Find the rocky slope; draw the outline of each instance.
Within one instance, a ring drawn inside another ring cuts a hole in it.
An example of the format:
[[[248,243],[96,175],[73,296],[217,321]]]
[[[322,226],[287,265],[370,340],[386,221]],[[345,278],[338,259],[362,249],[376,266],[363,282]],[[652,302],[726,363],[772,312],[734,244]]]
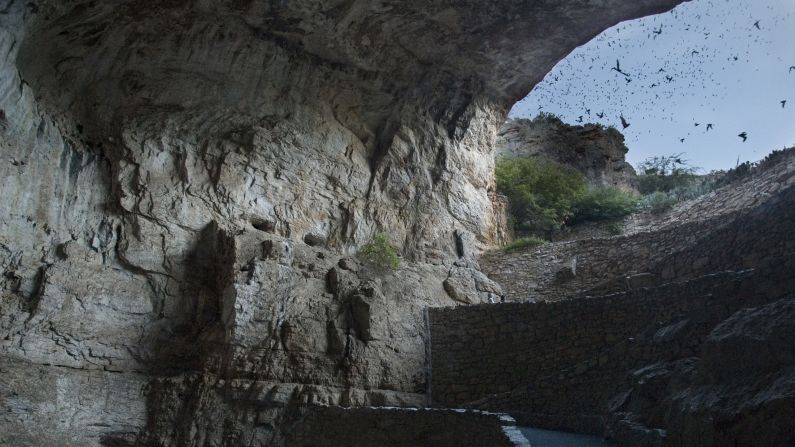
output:
[[[571,299],[588,293],[597,294],[649,286],[673,280],[681,280],[721,270],[751,268],[761,259],[786,255],[791,249],[791,210],[795,204],[795,148],[789,148],[765,164],[754,175],[692,200],[682,202],[662,214],[643,212],[627,216],[623,222],[623,234],[611,236],[606,231],[576,234],[574,240],[555,242],[531,249],[507,253],[495,250],[485,253],[480,260],[483,271],[502,286],[508,300],[550,300]]]
[[[718,446],[726,445],[783,446],[795,443],[791,425],[795,412],[795,351],[790,341],[795,334],[795,296],[790,292],[789,296],[765,305],[739,310],[713,328],[693,356],[668,358],[633,371],[628,378],[629,386],[611,402],[608,434],[630,445],[645,446]],[[685,336],[674,333],[671,341],[683,343]],[[677,323],[681,328],[692,324],[689,318]]]
[[[404,405],[421,404],[426,383],[423,307],[488,300],[500,290],[480,272],[473,255],[499,237],[501,221],[491,201],[493,142],[507,109],[569,51],[617,21],[670,9],[678,0],[579,2],[308,1],[22,1],[10,0],[0,6],[0,215],[0,403],[0,445],[280,445],[292,407],[307,402]],[[377,231],[385,231],[403,255],[403,267],[390,274],[372,272],[350,256]]]
[[[532,120],[524,119],[509,119],[503,124],[498,133],[495,148],[498,157],[545,158],[573,168],[582,173],[592,185],[615,186],[633,192],[636,188],[635,170],[624,160],[628,149],[624,143],[624,137],[616,128],[606,128],[593,124],[574,126],[564,123],[554,116],[541,115]]]

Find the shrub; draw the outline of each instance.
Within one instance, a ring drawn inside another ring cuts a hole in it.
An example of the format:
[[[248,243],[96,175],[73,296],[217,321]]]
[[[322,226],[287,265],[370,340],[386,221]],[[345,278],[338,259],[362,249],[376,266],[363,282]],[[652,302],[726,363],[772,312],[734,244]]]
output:
[[[623,233],[624,232],[624,228],[622,223],[618,222],[614,222],[609,225],[607,229],[608,229],[609,234],[614,235],[619,235]]]
[[[587,221],[596,221],[613,219],[625,216],[632,213],[636,208],[638,200],[633,194],[614,187],[594,187],[587,190],[578,197],[574,205],[574,214],[572,218],[572,223],[577,223]]]
[[[763,159],[757,162],[746,161],[741,163],[738,162],[735,167],[724,171],[723,170],[713,171],[709,175],[712,179],[710,186],[712,190],[722,187],[746,178],[750,177],[767,166],[774,164],[787,153],[787,150],[774,150]]]
[[[715,189],[728,185],[737,181],[751,176],[756,171],[758,164],[751,163],[749,160],[742,163],[738,163],[735,167],[728,170],[715,172],[716,178],[713,185]],[[776,151],[768,156],[774,155]]]
[[[613,187],[588,187],[584,176],[575,170],[544,159],[512,158],[497,159],[495,170],[498,191],[507,197],[513,227],[519,234],[542,235],[548,236],[560,230],[564,225],[618,218],[631,213],[636,209],[637,200],[632,194]]]
[[[498,191],[507,197],[514,228],[520,232],[534,234],[550,233],[559,229],[573,214],[573,206],[576,198],[586,190],[585,178],[575,170],[545,160],[521,158],[502,158],[497,160],[495,170]]]
[[[516,239],[512,242],[504,247],[503,246],[503,250],[507,252],[513,251],[524,248],[530,248],[542,245],[548,243],[545,240],[534,236],[528,236]]]
[[[669,192],[674,190],[688,187],[695,182],[699,168],[695,167],[689,165],[687,160],[682,159],[683,153],[666,156],[656,156],[648,158],[638,165],[638,170],[640,174],[638,177],[638,190],[643,195],[651,194],[655,192]]]
[[[536,117],[531,120],[531,122],[536,123],[548,123],[559,126],[565,125],[560,116],[550,112],[540,112]]]
[[[360,257],[369,263],[380,268],[387,269],[396,270],[399,266],[400,261],[396,249],[389,241],[385,233],[381,232],[375,235],[372,240],[363,246],[359,251]]]
[[[684,153],[679,153],[666,156],[658,156],[650,157],[646,159],[638,165],[638,170],[644,175],[658,175],[662,176],[681,175],[689,174],[694,176],[700,169],[689,164],[688,160],[683,159]]]
[[[687,188],[695,181],[697,176],[692,174],[674,174],[670,175],[638,175],[638,191],[643,195],[650,194],[656,192],[669,192],[681,188]]]
[[[642,197],[639,203],[640,208],[651,210],[652,213],[657,214],[661,213],[669,209],[674,205],[680,201],[676,196],[668,194],[664,192],[658,191]]]

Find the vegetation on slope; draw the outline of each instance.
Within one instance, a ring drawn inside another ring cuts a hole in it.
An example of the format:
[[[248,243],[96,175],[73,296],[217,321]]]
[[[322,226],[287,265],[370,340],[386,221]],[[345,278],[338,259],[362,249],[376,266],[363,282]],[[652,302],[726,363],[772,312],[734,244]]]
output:
[[[580,223],[617,220],[636,211],[648,210],[654,213],[662,213],[681,201],[693,199],[717,189],[748,177],[777,160],[785,151],[774,151],[758,163],[745,162],[725,171],[713,171],[704,175],[698,175],[699,168],[689,164],[682,153],[648,158],[638,166],[638,187],[641,197],[613,187],[599,187],[589,186],[584,176],[572,168],[541,158],[501,158],[497,160],[495,170],[498,192],[508,197],[511,226],[520,238],[504,249],[511,250],[538,245],[569,227]],[[617,221],[608,227],[609,234],[620,234],[624,227]]]
[[[772,151],[765,159],[755,163],[747,162],[739,163],[732,169],[713,171],[704,175],[698,175],[699,168],[692,166],[683,157],[683,153],[661,156],[650,157],[638,165],[638,188],[642,196],[638,204],[640,209],[647,209],[655,213],[663,212],[679,202],[693,199],[722,187],[749,177],[766,165],[773,163],[786,151]]]
[[[514,158],[504,158],[497,161],[495,170],[498,191],[509,199],[509,208],[514,229],[520,235],[548,237],[565,226],[583,222],[614,219],[628,214],[635,210],[637,199],[631,194],[614,187],[588,187],[585,177],[573,169],[542,159]]]

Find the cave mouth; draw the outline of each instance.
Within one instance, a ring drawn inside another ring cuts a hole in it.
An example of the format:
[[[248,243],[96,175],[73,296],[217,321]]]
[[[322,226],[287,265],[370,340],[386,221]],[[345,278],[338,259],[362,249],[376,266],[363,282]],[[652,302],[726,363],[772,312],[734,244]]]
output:
[[[480,412],[399,410],[373,407],[423,407],[433,403],[433,371],[441,371],[442,357],[431,354],[429,310],[477,312],[510,297],[484,271],[482,254],[509,239],[504,202],[494,201],[493,139],[511,104],[530,90],[566,53],[621,20],[665,11],[680,2],[673,0],[586,2],[430,2],[424,1],[262,2],[240,1],[211,2],[134,0],[115,2],[10,2],[0,16],[0,49],[9,56],[0,60],[0,146],[9,163],[1,163],[0,206],[0,364],[0,394],[15,416],[0,420],[0,444],[46,445],[114,443],[128,445],[288,445],[294,436],[316,436],[335,445],[345,444],[300,429],[313,417],[322,429],[332,420],[340,437],[361,435],[361,415],[374,430],[405,417],[405,430],[386,433],[385,446],[398,434],[425,436],[410,419],[435,420],[441,434],[453,432],[467,441],[486,425],[503,437],[510,418]],[[564,287],[588,265],[566,261],[551,277]],[[380,251],[387,265],[374,265],[362,253],[365,246]],[[592,140],[621,141],[617,136],[593,133]]]

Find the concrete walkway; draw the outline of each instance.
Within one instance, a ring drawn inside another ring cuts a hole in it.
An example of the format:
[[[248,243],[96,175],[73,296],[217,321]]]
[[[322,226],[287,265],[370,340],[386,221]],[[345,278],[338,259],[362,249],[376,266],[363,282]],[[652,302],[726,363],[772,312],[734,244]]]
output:
[[[525,436],[530,443],[532,447],[618,447],[618,444],[605,440],[599,437],[563,432],[546,430],[527,427],[519,427],[519,429]]]

